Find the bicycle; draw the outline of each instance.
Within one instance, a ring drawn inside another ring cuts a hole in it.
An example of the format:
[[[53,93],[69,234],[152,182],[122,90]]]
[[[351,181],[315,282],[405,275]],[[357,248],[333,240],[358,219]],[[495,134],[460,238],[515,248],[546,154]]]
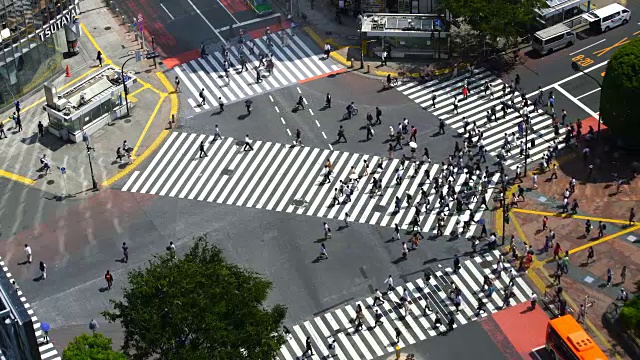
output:
[[[355,107],[354,106],[351,112],[351,117],[352,117],[358,114],[358,109]],[[350,118],[349,116],[349,112],[346,112],[343,116],[343,120],[346,120]]]

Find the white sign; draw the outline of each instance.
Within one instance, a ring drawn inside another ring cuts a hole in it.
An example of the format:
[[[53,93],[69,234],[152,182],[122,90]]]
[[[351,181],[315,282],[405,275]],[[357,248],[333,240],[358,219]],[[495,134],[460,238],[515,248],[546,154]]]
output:
[[[63,28],[64,25],[72,23],[74,18],[77,16],[77,10],[75,6],[65,11],[50,22],[37,32],[41,41],[43,41],[47,38],[51,36],[56,32]]]

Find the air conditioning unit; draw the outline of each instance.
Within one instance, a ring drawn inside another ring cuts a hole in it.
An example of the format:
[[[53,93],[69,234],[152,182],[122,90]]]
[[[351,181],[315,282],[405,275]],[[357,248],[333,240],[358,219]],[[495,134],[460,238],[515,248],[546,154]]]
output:
[[[67,99],[61,98],[59,98],[55,103],[55,108],[57,111],[61,111],[67,107],[70,103]]]

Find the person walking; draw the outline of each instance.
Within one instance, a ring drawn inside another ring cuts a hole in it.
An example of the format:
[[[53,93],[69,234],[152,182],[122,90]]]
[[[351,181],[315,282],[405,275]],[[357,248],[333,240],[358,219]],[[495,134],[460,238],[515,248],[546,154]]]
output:
[[[389,275],[387,279],[383,282],[387,284],[387,293],[394,290],[394,281],[392,277],[392,275]]]
[[[180,85],[180,80],[178,76],[176,76],[174,81],[174,85],[175,91],[173,92],[177,93],[181,92]]]
[[[537,303],[537,294],[534,292],[533,291],[530,300],[530,308],[531,310],[535,310]]]
[[[302,357],[306,357],[307,354],[309,354],[312,356],[314,355],[312,347],[311,338],[312,337],[307,336],[305,343],[305,350],[302,355],[304,356]]]
[[[323,225],[324,239],[327,240],[332,238],[331,230],[327,222],[323,222]]]
[[[624,265],[621,271],[621,275],[620,273],[621,279],[621,283],[625,283],[627,274],[627,267],[628,266]]]
[[[383,303],[385,303],[385,300],[382,299],[382,295],[378,289],[375,289],[375,292],[372,306],[376,306],[378,302]]]
[[[203,141],[202,140],[199,146],[199,158],[205,157],[209,156],[208,155],[205,150],[205,142]]]
[[[214,136],[213,141],[217,141],[215,140],[219,139],[223,140],[222,139],[221,133],[219,129],[218,124],[216,124],[215,127],[214,132]]]
[[[8,137],[6,134],[4,127],[4,123],[2,122],[0,122],[0,138],[1,140],[3,135],[5,138],[9,138]]]
[[[340,142],[341,139],[343,139],[346,144],[347,142],[347,138],[346,138],[344,129],[342,125],[340,125],[339,128],[337,135],[337,139],[336,142]]]
[[[224,112],[224,103],[221,97],[218,97],[218,101],[219,111],[220,113]]]
[[[22,123],[20,115],[18,115],[16,119],[17,132],[21,132],[23,129]]]
[[[26,263],[31,264],[32,262],[32,251],[31,247],[27,244],[24,245],[24,250],[26,258]]]
[[[246,133],[245,140],[243,150],[244,151],[253,151],[254,149],[251,144],[251,140],[248,133],[247,135]]]
[[[607,270],[607,276],[606,287],[610,287],[611,286],[613,274],[611,269],[609,267]]]
[[[320,247],[320,258],[324,259],[328,259],[329,258],[328,255],[325,243],[323,242]]]
[[[44,137],[44,126],[41,121],[39,121],[37,127],[38,129],[38,133],[40,137]]]
[[[47,267],[45,263],[42,261],[40,261],[39,266],[39,268],[41,272],[41,278],[42,280],[46,280],[47,275],[46,271]]]
[[[373,328],[376,328],[378,324],[383,324],[383,320],[382,322],[383,316],[378,309],[375,309],[374,312],[374,323]]]
[[[98,61],[99,67],[102,67],[103,65],[103,58],[102,53],[101,51],[97,51],[96,60]]]
[[[112,287],[113,281],[113,277],[109,270],[107,270],[104,276],[104,277],[106,281],[108,290],[110,290]]]
[[[129,253],[128,251],[129,249],[126,243],[127,242],[123,242],[122,246],[123,256],[122,260],[124,263],[128,263]]]
[[[396,344],[399,344],[401,335],[402,335],[402,333],[400,329],[396,327],[394,330],[395,330],[395,334]]]
[[[199,97],[201,101],[200,102],[200,106],[206,106],[206,98],[204,92],[205,94],[205,90],[203,87],[199,93]]]
[[[589,248],[587,257],[586,264],[588,264],[594,261],[595,253],[594,255],[594,250],[593,246]]]

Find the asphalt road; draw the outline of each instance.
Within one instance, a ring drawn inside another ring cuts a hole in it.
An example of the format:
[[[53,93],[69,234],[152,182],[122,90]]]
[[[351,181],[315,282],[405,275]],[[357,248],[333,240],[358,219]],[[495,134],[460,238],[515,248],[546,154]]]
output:
[[[228,40],[238,36],[238,29],[242,29],[246,32],[258,31],[269,26],[273,27],[280,23],[280,16],[277,15],[279,10],[274,5],[274,14],[259,18],[248,6],[244,0],[216,0],[212,1],[198,0],[117,0],[120,10],[132,17],[136,17],[141,14],[143,18],[143,28],[148,40],[154,35],[157,49],[165,57],[173,57],[189,51],[199,49],[202,42],[215,43]],[[229,26],[233,26],[233,30],[229,31]]]
[[[164,251],[170,240],[174,241],[180,253],[188,247],[194,235],[206,233],[211,241],[222,247],[231,261],[254,268],[274,281],[274,288],[269,303],[285,303],[289,308],[287,321],[294,322],[343,303],[369,294],[374,287],[379,287],[388,275],[412,280],[420,275],[425,268],[450,263],[451,255],[469,250],[465,239],[450,241],[438,240],[418,249],[409,261],[398,262],[399,244],[390,241],[391,229],[354,224],[349,228],[336,233],[328,246],[332,260],[317,264],[313,263],[318,253],[317,239],[322,238],[321,222],[316,218],[193,201],[126,193],[115,190],[105,190],[89,199],[56,201],[44,200],[45,195],[36,190],[5,182],[10,192],[2,194],[6,214],[16,212],[16,218],[3,214],[2,229],[16,222],[17,228],[3,233],[0,251],[37,315],[55,328],[87,324],[92,317],[104,323],[98,313],[108,306],[108,299],[120,296],[126,270],[143,265],[155,253]],[[23,259],[23,247],[26,242],[33,248],[34,265],[18,265]],[[48,278],[44,281],[33,281],[38,274],[35,263],[41,260],[48,265]],[[103,275],[107,269],[114,273],[115,285],[111,291],[104,291]],[[122,264],[121,244],[126,241],[130,249],[130,263]],[[42,208],[32,214],[26,208]]]
[[[561,82],[558,86],[566,92],[554,89],[558,111],[565,107],[569,118],[573,121],[578,118],[583,119],[598,113],[600,101],[600,94],[598,82],[602,82],[606,68],[606,63],[615,52],[618,47],[631,40],[640,36],[640,24],[637,17],[640,12],[640,3],[636,1],[629,1],[625,6],[630,9],[632,13],[631,20],[627,25],[623,25],[601,34],[588,31],[578,34],[578,42],[571,47],[555,52],[550,55],[542,57],[531,50],[522,52],[523,63],[504,77],[513,79],[516,73],[522,77],[522,85],[527,93],[537,92],[538,86],[546,87]],[[576,61],[582,69],[595,79],[585,76],[572,77],[577,74],[571,68],[571,61]],[[568,81],[564,79],[574,77]]]
[[[438,121],[433,115],[412,102],[407,102],[406,96],[395,90],[380,92],[381,80],[347,72],[276,90],[253,98],[253,112],[247,117],[244,103],[236,103],[226,106],[224,112],[220,113],[216,110],[200,113],[186,119],[181,131],[198,132],[212,134],[216,123],[225,136],[241,139],[248,133],[255,139],[285,143],[290,143],[294,140],[296,129],[301,129],[303,142],[308,146],[323,148],[331,148],[344,151],[387,156],[389,125],[396,129],[398,125],[405,118],[418,129],[418,148],[428,147],[433,161],[440,163],[453,151],[453,142],[458,138],[453,138],[451,132],[445,136],[436,136]],[[374,126],[374,138],[367,142],[364,127],[368,111],[375,117],[376,105],[382,110],[382,125]],[[346,107],[352,100],[360,112],[350,120],[342,120]],[[339,126],[343,126],[348,142],[335,143]],[[305,109],[295,110],[295,105],[299,96],[303,96],[307,103]],[[332,107],[327,109],[324,105],[327,92],[332,95]],[[406,156],[410,150],[405,146]]]

